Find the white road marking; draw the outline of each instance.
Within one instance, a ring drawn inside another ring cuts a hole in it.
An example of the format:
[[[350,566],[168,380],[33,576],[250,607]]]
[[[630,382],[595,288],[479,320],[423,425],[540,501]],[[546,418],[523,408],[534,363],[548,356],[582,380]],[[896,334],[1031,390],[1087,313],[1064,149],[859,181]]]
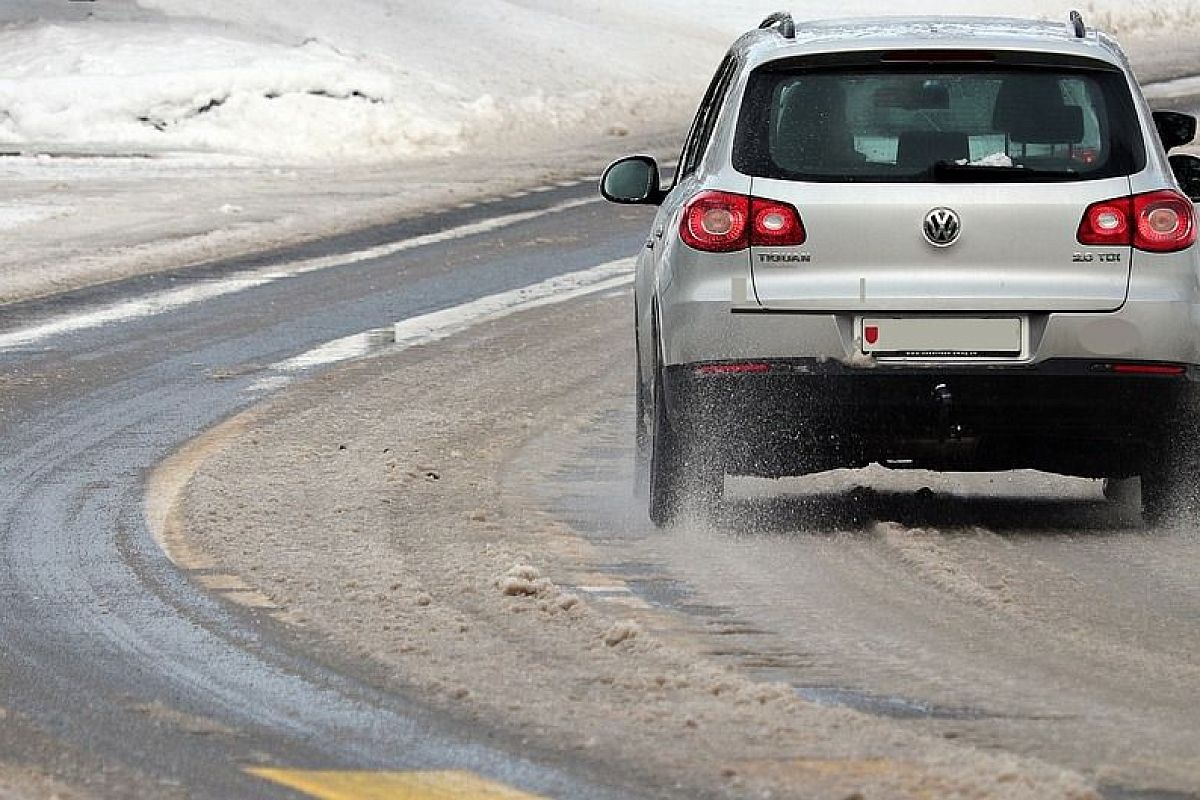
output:
[[[360,357],[370,352],[372,344],[371,332],[368,331],[330,341],[300,355],[272,365],[270,369],[283,372],[294,372]]]
[[[144,317],[154,316],[176,308],[197,303],[220,296],[271,283],[275,279],[264,276],[257,279],[241,278],[234,280],[202,284],[158,293],[141,298],[120,303],[93,311],[65,316],[37,325],[0,335],[0,351],[26,346],[60,335]]]
[[[62,335],[160,314],[186,306],[311,272],[385,257],[416,248],[495,231],[544,216],[562,212],[600,201],[597,196],[563,202],[545,209],[509,214],[425,235],[386,244],[351,253],[302,260],[274,265],[228,278],[153,294],[91,311],[66,315],[0,335],[0,352],[32,345]]]
[[[292,382],[292,378],[285,375],[267,375],[257,379],[249,386],[244,391],[248,394],[265,394],[272,393],[281,389],[288,385]]]
[[[330,341],[299,355],[273,365],[270,369],[285,373],[296,372],[361,357],[371,352],[392,352],[441,340],[479,324],[498,319],[520,311],[563,302],[575,298],[623,287],[632,281],[636,259],[625,258],[582,270],[553,277],[535,284],[494,294],[449,308],[399,321],[393,326],[394,338],[389,346],[383,347],[379,331],[368,331]]]

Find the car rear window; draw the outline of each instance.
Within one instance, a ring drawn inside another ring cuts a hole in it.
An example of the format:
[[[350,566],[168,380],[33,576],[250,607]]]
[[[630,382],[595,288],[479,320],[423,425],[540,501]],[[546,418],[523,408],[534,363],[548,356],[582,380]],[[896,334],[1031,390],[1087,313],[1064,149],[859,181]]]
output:
[[[738,170],[754,176],[816,181],[974,181],[1091,180],[1131,174],[1145,167],[1145,155],[1137,119],[1125,78],[1118,72],[990,64],[922,65],[889,64],[877,66],[808,69],[767,65],[751,75],[739,123],[734,158]]]

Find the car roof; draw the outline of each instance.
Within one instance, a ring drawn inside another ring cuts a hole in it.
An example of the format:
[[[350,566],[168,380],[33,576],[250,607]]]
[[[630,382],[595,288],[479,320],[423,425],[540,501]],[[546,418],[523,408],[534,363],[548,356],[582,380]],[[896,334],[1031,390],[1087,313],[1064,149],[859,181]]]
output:
[[[832,19],[795,22],[795,39],[783,37],[778,28],[753,30],[741,37],[731,50],[751,66],[782,58],[801,57],[813,54],[900,49],[971,49],[1046,53],[1089,58],[1127,69],[1127,59],[1117,43],[1106,34],[1088,28],[1080,38],[1071,23],[999,17],[925,16]]]

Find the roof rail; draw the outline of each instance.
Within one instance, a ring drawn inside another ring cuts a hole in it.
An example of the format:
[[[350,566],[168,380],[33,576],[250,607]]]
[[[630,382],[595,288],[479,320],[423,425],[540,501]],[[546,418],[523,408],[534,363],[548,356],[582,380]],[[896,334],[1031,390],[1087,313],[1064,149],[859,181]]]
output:
[[[762,29],[777,28],[779,33],[786,39],[795,39],[796,29],[791,13],[782,11],[771,14],[762,21],[758,27]]]
[[[1073,27],[1075,37],[1080,39],[1085,38],[1086,32],[1086,27],[1081,13],[1076,10],[1070,11],[1070,21]]]

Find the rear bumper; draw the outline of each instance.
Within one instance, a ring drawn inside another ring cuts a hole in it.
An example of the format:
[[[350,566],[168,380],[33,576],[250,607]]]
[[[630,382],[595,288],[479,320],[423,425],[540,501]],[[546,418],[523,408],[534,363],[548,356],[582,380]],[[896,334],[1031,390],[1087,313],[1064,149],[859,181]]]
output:
[[[856,312],[785,312],[746,308],[732,308],[727,300],[671,297],[662,304],[660,327],[665,364],[684,364],[726,360],[808,358],[853,361],[859,351],[855,332]],[[1021,365],[1037,365],[1056,359],[1118,359],[1134,361],[1155,361],[1200,364],[1200,304],[1165,294],[1160,299],[1128,301],[1121,309],[1111,312],[1047,312],[1024,314],[1028,321],[1029,355]],[[1010,362],[995,364],[1007,369],[1018,365]]]
[[[721,455],[729,472],[775,476],[879,462],[896,466],[967,470],[1031,468],[1092,477],[1115,477],[1137,474],[1147,453],[1163,433],[1161,422],[1176,403],[1192,394],[1197,372],[1193,366],[1176,375],[1115,374],[1111,362],[1091,359],[1054,359],[1035,365],[1001,369],[978,366],[930,368],[893,365],[861,370],[830,360],[796,358],[753,361],[753,367],[727,362],[703,362],[666,368],[664,395],[670,412],[703,420],[697,430]]]

